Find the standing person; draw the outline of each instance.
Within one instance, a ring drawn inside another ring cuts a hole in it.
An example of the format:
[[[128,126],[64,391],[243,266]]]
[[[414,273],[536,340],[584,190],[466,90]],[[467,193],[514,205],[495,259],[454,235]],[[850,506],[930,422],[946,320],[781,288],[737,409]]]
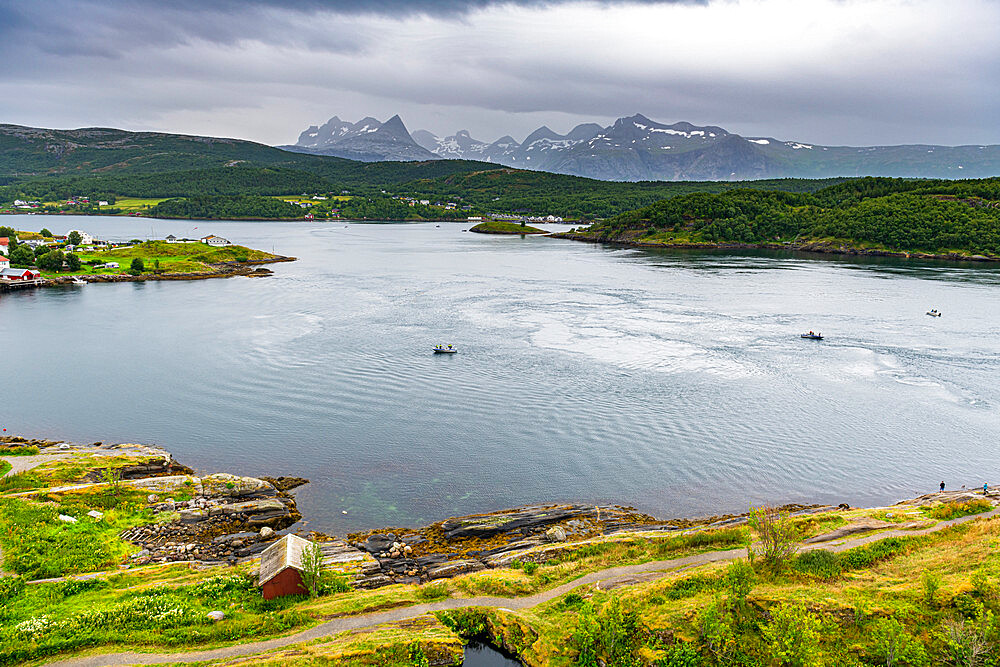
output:
[[[984,496],[987,495],[988,491],[988,483],[984,482],[983,489]]]
[[[940,483],[940,492],[944,492],[945,488],[945,483],[946,482],[942,481]]]

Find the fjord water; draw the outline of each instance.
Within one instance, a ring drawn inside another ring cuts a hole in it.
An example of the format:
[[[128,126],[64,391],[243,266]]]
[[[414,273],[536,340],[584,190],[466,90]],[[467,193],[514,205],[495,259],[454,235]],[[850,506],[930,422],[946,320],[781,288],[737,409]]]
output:
[[[664,518],[744,511],[750,502],[886,503],[934,489],[942,479],[951,487],[1000,482],[1000,335],[1000,269],[991,265],[834,258],[776,253],[650,251],[612,248],[546,238],[499,237],[465,233],[454,224],[234,223],[28,216],[3,219],[17,228],[64,233],[73,226],[111,238],[220,235],[241,244],[298,257],[300,261],[273,265],[273,278],[106,284],[6,293],[0,296],[0,329],[6,344],[0,425],[15,433],[85,442],[97,440],[155,442],[198,470],[305,476],[312,482],[296,491],[308,528],[337,532],[388,525],[416,525],[454,515],[546,501],[630,504]],[[435,343],[456,344],[458,355],[431,355]],[[822,342],[798,339],[810,328],[827,336]],[[924,315],[932,307],[944,311],[940,319]]]

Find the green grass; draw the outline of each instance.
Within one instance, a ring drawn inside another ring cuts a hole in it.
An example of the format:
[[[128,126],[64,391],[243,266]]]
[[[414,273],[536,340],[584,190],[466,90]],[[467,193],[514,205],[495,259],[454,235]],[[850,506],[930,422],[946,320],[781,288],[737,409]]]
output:
[[[137,211],[141,211],[147,208],[151,208],[157,204],[167,199],[165,198],[151,198],[129,197],[117,197],[115,203],[101,209],[112,208],[120,209],[123,214]]]
[[[503,234],[527,234],[548,233],[544,230],[530,226],[517,223],[502,221],[488,221],[476,225],[469,229],[473,232]]]
[[[966,516],[982,513],[993,509],[993,505],[989,500],[983,499],[975,499],[962,503],[945,503],[931,507],[922,507],[921,510],[929,517],[939,520],[949,520]]]
[[[6,473],[12,469],[12,465],[8,462],[0,459],[0,478],[7,474]]]
[[[0,447],[0,456],[10,456],[35,455],[39,454],[40,450],[37,446],[32,446],[17,445],[13,446],[8,446]]]
[[[116,566],[135,548],[118,538],[118,534],[125,528],[154,521],[152,512],[145,507],[144,495],[137,491],[123,490],[118,497],[112,498],[92,492],[38,497],[39,502],[20,498],[0,498],[0,543],[3,547],[4,569],[32,580],[101,570]],[[104,517],[97,520],[86,515],[93,507],[101,507]],[[58,520],[58,514],[77,518],[77,524]]]
[[[56,272],[42,271],[44,277],[51,277],[73,275],[116,274],[128,274],[132,260],[139,257],[144,263],[144,273],[152,273],[156,270],[155,263],[159,260],[159,271],[164,274],[171,274],[215,271],[215,264],[252,261],[267,261],[277,257],[266,252],[237,245],[213,247],[201,243],[171,244],[164,241],[148,241],[134,246],[117,248],[104,251],[84,252],[77,253],[83,263],[81,270],[74,272]],[[95,268],[87,262],[93,261],[102,263],[119,262],[119,269],[102,268]]]

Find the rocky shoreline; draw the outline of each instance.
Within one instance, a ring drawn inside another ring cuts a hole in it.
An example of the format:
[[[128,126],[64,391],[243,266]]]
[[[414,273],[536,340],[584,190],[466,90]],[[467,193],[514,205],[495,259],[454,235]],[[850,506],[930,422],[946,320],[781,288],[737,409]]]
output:
[[[554,232],[549,237],[590,243],[649,249],[657,248],[668,249],[699,250],[777,250],[851,256],[886,257],[905,259],[934,260],[972,262],[1000,262],[1000,257],[981,255],[967,255],[956,253],[937,254],[914,251],[898,251],[858,248],[827,241],[818,241],[798,243],[681,243],[647,242],[631,239],[624,235],[608,238],[597,237],[583,232]]]
[[[535,505],[451,518],[421,528],[381,528],[348,535],[345,539],[314,532],[305,535],[320,545],[327,566],[345,576],[355,588],[370,589],[393,584],[419,584],[487,569],[508,567],[516,563],[545,563],[592,543],[632,539],[637,534],[659,534],[745,525],[746,515],[726,515],[692,519],[662,520],[623,505],[536,504]],[[119,536],[138,547],[123,567],[188,561],[202,566],[234,565],[253,562],[267,546],[302,520],[291,490],[309,481],[299,477],[258,478],[219,473],[200,476],[174,460],[169,451],[149,445],[111,444],[72,445],[64,442],[0,436],[0,448],[32,446],[65,457],[131,457],[137,461],[117,468],[123,486],[141,493],[156,521],[124,530]],[[51,495],[105,484],[105,467],[93,464],[77,483],[47,490]],[[964,502],[976,496],[964,490],[931,494],[896,504],[916,506],[941,502]],[[780,509],[796,516],[851,509],[847,504],[835,505],[787,505]],[[853,523],[828,539],[884,528],[890,524],[869,521],[863,525]]]

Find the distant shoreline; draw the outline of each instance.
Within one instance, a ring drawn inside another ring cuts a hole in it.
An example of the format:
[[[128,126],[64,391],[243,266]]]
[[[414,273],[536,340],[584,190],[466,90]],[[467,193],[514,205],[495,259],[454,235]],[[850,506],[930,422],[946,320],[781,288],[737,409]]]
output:
[[[981,255],[966,255],[955,253],[940,254],[917,251],[899,251],[859,248],[820,242],[790,243],[676,243],[632,241],[620,239],[604,239],[577,232],[556,232],[548,235],[552,238],[558,238],[588,243],[613,245],[623,247],[651,249],[724,250],[777,250],[847,256],[885,257],[904,259],[957,261],[989,263],[1000,262],[1000,257]]]

